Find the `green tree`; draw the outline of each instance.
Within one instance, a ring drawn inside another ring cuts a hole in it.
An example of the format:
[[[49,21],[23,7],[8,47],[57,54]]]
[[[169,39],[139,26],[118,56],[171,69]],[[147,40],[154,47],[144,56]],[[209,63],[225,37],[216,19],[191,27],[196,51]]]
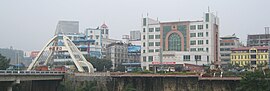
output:
[[[133,86],[132,84],[128,84],[124,87],[123,91],[136,91],[136,90]]]
[[[90,62],[94,67],[95,69],[96,67],[97,71],[104,71],[109,70],[112,66],[112,61],[105,59],[99,59],[94,57],[86,56],[85,55],[86,60]]]
[[[0,70],[5,70],[9,67],[10,59],[7,59],[4,55],[3,57],[0,53]]]
[[[249,72],[243,76],[240,82],[240,86],[237,89],[237,91],[270,91],[270,87],[269,74],[270,76],[269,72],[266,74],[265,74],[261,71],[257,70],[254,72]]]

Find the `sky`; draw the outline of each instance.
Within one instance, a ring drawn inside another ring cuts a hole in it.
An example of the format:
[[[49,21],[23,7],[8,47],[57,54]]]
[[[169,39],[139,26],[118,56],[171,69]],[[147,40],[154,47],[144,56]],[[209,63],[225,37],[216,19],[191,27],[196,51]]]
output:
[[[128,34],[132,30],[139,30],[141,26],[141,17],[147,15],[154,19],[158,19],[161,21],[194,20],[202,20],[203,13],[207,11],[209,6],[211,12],[215,12],[220,19],[220,36],[231,35],[235,33],[240,39],[241,41],[245,43],[248,34],[257,34],[264,33],[264,27],[270,27],[270,8],[269,6],[270,0],[0,0],[0,48],[8,48],[11,46],[16,49],[27,51],[40,50],[53,36],[58,21],[62,20],[79,21],[80,25],[80,32],[83,32],[87,28],[95,28],[105,23],[106,23],[110,30],[109,33],[110,38],[117,39],[121,39],[121,36]]]

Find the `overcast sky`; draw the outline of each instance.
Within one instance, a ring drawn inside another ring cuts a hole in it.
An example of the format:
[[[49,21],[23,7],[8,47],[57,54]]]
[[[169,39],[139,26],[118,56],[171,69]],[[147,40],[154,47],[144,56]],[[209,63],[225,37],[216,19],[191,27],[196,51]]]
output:
[[[191,20],[201,20],[203,16],[203,12],[206,12],[209,5],[211,12],[217,12],[220,19],[220,36],[235,34],[244,42],[246,41],[247,34],[253,34],[264,33],[264,26],[270,26],[270,0],[98,0],[94,1],[90,0],[0,0],[0,48],[8,48],[12,46],[16,49],[20,49],[25,51],[40,50],[51,37],[52,39],[58,20],[64,20],[79,21],[80,25],[80,31],[83,32],[85,28],[91,27],[95,28],[105,22],[108,26],[110,30],[110,38],[120,39],[121,35],[128,34],[132,30],[140,29],[140,20],[143,14],[145,17],[148,12],[149,16],[155,19],[158,17],[160,21]]]

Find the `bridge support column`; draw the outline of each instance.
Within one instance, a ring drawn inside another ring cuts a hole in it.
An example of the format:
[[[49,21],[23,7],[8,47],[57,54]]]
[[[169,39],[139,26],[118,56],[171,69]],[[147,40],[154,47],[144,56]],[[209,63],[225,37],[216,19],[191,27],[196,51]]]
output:
[[[12,86],[8,86],[10,87],[7,87],[7,91],[12,91]]]
[[[17,85],[15,84],[20,84],[20,79],[16,79],[15,81],[10,84],[7,88],[7,91],[12,91],[12,86]]]

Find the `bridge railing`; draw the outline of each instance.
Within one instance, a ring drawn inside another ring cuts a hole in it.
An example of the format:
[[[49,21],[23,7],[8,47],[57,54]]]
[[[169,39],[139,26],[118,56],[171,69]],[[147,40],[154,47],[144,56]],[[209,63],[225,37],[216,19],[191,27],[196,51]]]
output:
[[[16,71],[18,70],[0,70],[0,75],[38,75],[36,74],[43,75],[61,75],[66,73],[62,71],[37,71],[33,70],[33,71],[22,70]]]

